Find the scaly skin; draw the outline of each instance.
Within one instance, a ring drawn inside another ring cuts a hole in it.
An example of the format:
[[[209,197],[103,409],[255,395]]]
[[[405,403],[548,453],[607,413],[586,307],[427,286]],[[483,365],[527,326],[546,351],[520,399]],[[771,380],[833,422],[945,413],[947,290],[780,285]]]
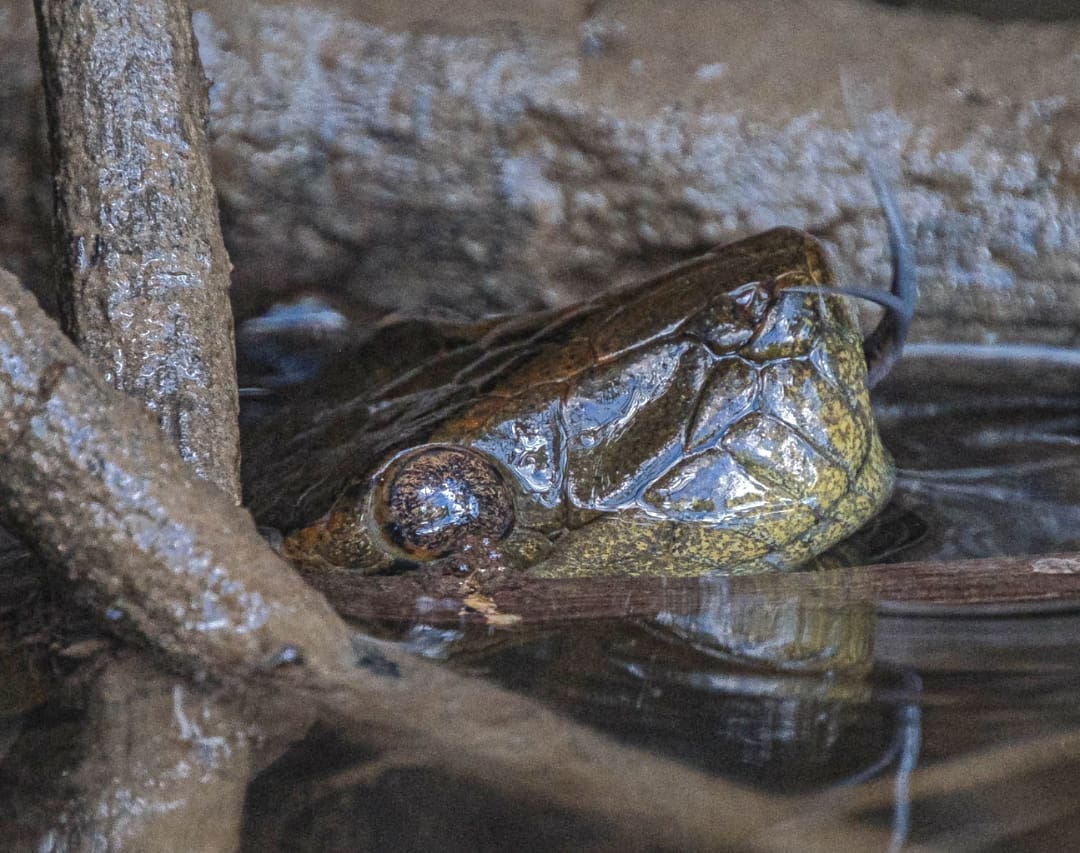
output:
[[[833,284],[820,244],[801,231],[779,229],[723,247],[652,280],[559,312],[456,329],[445,326],[419,342],[418,370],[389,380],[371,378],[367,392],[335,415],[304,423],[292,445],[257,439],[256,447],[277,473],[279,492],[265,504],[264,520],[292,530],[284,549],[308,569],[339,567],[378,573],[399,559],[448,559],[467,564],[475,560],[550,577],[628,574],[694,575],[716,570],[739,572],[793,569],[843,539],[879,511],[891,492],[894,469],[879,439],[869,404],[862,339],[847,303],[836,296],[806,291],[806,287]],[[409,469],[414,450],[431,445],[458,455],[466,469],[449,475],[442,452],[431,505],[425,505],[424,468]],[[473,465],[483,468],[486,485],[478,502],[468,489]],[[307,476],[280,476],[298,467],[292,456],[307,451]],[[408,488],[394,488],[399,470],[407,471]],[[412,544],[438,528],[431,547]],[[511,517],[487,520],[488,505]],[[392,509],[390,493],[406,496]]]

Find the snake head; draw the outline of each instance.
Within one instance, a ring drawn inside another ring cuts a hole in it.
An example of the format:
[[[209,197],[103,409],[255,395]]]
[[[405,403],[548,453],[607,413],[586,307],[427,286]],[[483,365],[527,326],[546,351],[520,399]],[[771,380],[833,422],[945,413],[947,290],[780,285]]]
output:
[[[285,542],[285,553],[308,568],[339,567],[370,573],[392,570],[403,562],[479,566],[477,561],[554,576],[645,572],[675,574],[793,568],[838,541],[874,515],[888,497],[894,475],[869,409],[862,337],[849,303],[834,290],[823,249],[810,235],[791,229],[778,229],[719,249],[655,279],[530,322],[489,326],[466,359],[459,348],[408,374],[392,398],[349,404],[345,410],[367,417],[368,430],[343,446],[325,438],[329,461],[316,484],[349,478],[324,515],[297,527]],[[415,384],[430,379],[445,402],[423,408],[431,393]],[[357,459],[345,451],[363,440],[380,451]],[[413,424],[404,437],[392,433],[402,423]]]

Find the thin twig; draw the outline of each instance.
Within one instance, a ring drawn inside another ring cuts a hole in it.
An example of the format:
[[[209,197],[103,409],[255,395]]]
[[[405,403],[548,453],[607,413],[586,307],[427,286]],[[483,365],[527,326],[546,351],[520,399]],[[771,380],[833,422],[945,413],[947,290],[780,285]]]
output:
[[[650,618],[660,611],[696,612],[719,596],[823,596],[826,602],[855,601],[877,602],[882,611],[892,613],[941,615],[955,611],[966,615],[1038,612],[1080,608],[1080,552],[1051,555],[917,562],[844,568],[824,571],[692,578],[655,578],[651,577],[544,579],[516,576],[463,580],[424,570],[393,576],[368,576],[349,570],[329,570],[309,575],[309,581],[328,597],[340,614],[359,621],[387,620],[412,621],[421,615],[427,623],[456,625],[464,621],[492,625],[550,623],[603,618]],[[491,603],[487,609],[469,608],[469,597],[480,594]]]

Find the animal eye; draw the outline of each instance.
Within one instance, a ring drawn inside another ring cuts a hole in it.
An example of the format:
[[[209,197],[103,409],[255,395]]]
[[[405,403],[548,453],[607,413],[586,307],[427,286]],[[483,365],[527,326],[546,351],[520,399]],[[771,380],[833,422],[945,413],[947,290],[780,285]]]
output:
[[[502,539],[510,530],[514,521],[513,498],[502,474],[489,459],[477,452],[459,446],[432,445],[408,451],[393,459],[378,476],[373,494],[372,519],[387,540],[414,560],[430,560],[451,554],[472,538]]]

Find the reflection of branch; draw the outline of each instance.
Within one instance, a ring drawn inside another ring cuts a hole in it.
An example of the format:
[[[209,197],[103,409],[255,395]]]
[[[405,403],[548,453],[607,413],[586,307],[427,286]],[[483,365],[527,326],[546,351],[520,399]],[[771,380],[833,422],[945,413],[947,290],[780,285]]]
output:
[[[1060,780],[1071,778],[1080,752],[1080,730],[1075,728],[985,748],[924,768],[912,777],[910,795],[919,802],[950,801],[970,797],[979,807],[965,810],[944,806],[950,816],[925,843],[933,850],[980,849],[999,846],[1003,840],[1025,837],[1034,830],[1051,827],[1076,812],[1073,788]],[[858,816],[891,809],[896,799],[895,780],[885,776],[852,789],[835,789],[804,797],[798,808],[769,832],[772,838],[803,838],[815,832],[845,832],[849,826],[855,826]]]
[[[602,818],[612,833],[635,841],[701,849],[754,833],[774,820],[777,801],[637,750],[625,748],[565,720],[535,702],[407,655],[391,644],[353,637],[327,603],[266,547],[248,515],[215,488],[195,478],[134,401],[109,388],[10,275],[0,275],[0,495],[21,532],[63,565],[85,594],[184,668],[232,682],[239,677],[295,692],[301,707],[316,707],[352,735],[378,747],[422,752],[433,766],[492,785],[506,793]]]

